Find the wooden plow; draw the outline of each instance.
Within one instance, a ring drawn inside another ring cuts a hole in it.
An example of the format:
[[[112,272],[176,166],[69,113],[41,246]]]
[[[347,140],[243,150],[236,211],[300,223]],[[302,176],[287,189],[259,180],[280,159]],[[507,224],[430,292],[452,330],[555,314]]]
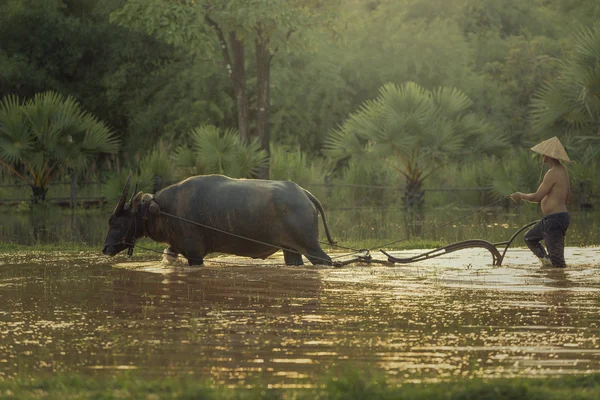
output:
[[[501,266],[508,249],[516,238],[521,232],[539,222],[535,221],[524,226],[514,233],[509,240],[497,243],[493,243],[480,239],[475,239],[467,240],[451,244],[411,257],[402,258],[396,257],[382,249],[380,252],[387,256],[387,261],[374,259],[371,256],[369,250],[363,250],[364,253],[352,259],[334,264],[341,267],[355,262],[372,263],[395,263],[404,264],[417,262],[452,253],[461,250],[471,248],[483,248],[489,251],[493,257],[493,266]]]

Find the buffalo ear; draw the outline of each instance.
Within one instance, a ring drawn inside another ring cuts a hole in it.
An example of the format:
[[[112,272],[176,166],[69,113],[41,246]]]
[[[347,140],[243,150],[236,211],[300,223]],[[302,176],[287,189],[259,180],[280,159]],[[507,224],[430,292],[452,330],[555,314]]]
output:
[[[140,205],[142,201],[143,193],[144,192],[140,191],[132,198],[131,203],[131,210],[135,213],[137,213],[139,211]]]

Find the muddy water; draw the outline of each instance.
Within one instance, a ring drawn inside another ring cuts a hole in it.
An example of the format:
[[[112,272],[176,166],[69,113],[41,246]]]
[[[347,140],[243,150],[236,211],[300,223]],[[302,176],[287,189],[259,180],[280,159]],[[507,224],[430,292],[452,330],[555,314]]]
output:
[[[0,377],[37,376],[65,370],[90,374],[112,374],[133,370],[142,375],[157,376],[186,374],[241,386],[260,379],[278,387],[294,387],[313,384],[323,373],[348,364],[358,369],[373,366],[383,369],[393,379],[416,381],[464,376],[522,376],[600,372],[600,248],[567,248],[568,270],[540,268],[527,250],[510,250],[503,267],[491,268],[491,257],[483,251],[468,250],[418,264],[391,267],[382,265],[355,265],[341,269],[281,267],[281,256],[268,259],[273,265],[246,265],[251,260],[223,256],[198,269],[160,264],[157,257],[108,259],[87,253],[45,253],[5,254],[0,257]]]

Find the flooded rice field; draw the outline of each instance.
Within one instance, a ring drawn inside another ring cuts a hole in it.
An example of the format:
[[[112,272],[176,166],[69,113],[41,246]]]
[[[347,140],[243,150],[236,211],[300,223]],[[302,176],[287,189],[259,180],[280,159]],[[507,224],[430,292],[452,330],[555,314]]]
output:
[[[155,377],[187,374],[227,384],[242,385],[265,380],[274,387],[300,387],[313,384],[325,373],[340,367],[379,368],[392,378],[413,381],[444,379],[460,376],[499,377],[600,372],[600,247],[569,247],[566,251],[569,269],[542,268],[526,249],[510,249],[502,267],[491,267],[491,256],[484,250],[468,250],[410,265],[355,264],[344,268],[282,266],[282,256],[277,254],[265,261],[226,256],[211,259],[201,268],[162,264],[159,255],[128,258],[120,256],[110,259],[94,253],[27,252],[0,255],[0,378],[39,376],[61,372],[112,374],[133,370],[138,374]],[[418,252],[394,252],[405,255]]]

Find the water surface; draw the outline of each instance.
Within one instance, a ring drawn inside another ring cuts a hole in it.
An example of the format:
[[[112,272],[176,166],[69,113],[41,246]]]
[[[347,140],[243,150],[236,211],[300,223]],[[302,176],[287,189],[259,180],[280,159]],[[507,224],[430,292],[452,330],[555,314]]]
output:
[[[425,262],[405,266],[355,265],[340,269],[281,266],[281,255],[259,262],[237,257],[220,257],[200,268],[161,265],[158,256],[104,258],[94,253],[17,253],[0,255],[0,377],[49,375],[59,371],[89,374],[113,374],[133,370],[142,375],[155,377],[186,374],[240,386],[260,379],[276,387],[295,387],[314,384],[325,372],[348,365],[358,368],[381,367],[391,378],[414,381],[450,378],[456,376],[528,376],[600,372],[600,291],[599,248],[567,248],[568,270],[540,268],[525,249],[510,250],[503,267],[492,268],[490,255],[481,250],[468,250]]]

